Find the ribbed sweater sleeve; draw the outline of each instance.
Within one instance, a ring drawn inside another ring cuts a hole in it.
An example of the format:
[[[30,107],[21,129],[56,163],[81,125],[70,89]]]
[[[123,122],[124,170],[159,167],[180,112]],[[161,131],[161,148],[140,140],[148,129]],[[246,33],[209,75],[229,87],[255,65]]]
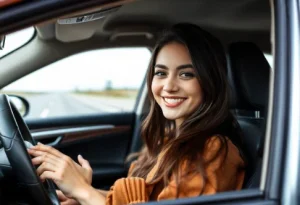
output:
[[[127,178],[122,178],[116,181],[112,187],[111,188],[106,198],[106,204],[109,205],[119,205],[132,204],[145,202],[149,201],[149,197],[147,193],[146,188],[145,180],[141,178],[135,177],[131,177]]]

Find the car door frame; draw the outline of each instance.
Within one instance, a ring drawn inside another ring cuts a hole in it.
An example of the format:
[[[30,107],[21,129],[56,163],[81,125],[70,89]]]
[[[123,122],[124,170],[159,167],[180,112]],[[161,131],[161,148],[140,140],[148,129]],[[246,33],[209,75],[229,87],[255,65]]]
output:
[[[296,46],[293,40],[299,39],[299,0],[275,0],[271,1],[272,9],[272,17],[274,24],[274,44],[276,47],[273,52],[275,55],[275,69],[271,87],[270,100],[267,139],[265,144],[262,181],[260,189],[244,190],[237,192],[233,191],[214,195],[193,198],[181,199],[174,201],[152,202],[147,204],[282,204],[297,204],[299,183],[299,161],[292,161],[299,158],[299,129],[293,121],[299,119],[300,113],[298,113],[300,104],[299,96],[295,94],[295,89],[299,89],[299,79],[297,79],[299,73],[294,66],[300,64],[294,55],[299,54],[299,46]],[[24,7],[11,7],[4,11],[4,16],[0,16],[0,34],[5,33],[57,17],[65,13],[69,13],[88,8],[108,2],[109,1],[91,0],[87,0],[83,3],[78,0],[74,0],[72,5],[62,4],[57,0],[47,2],[47,1],[24,3]],[[43,10],[48,12],[36,12]],[[293,151],[291,148],[297,148]],[[292,155],[296,153],[296,157]]]

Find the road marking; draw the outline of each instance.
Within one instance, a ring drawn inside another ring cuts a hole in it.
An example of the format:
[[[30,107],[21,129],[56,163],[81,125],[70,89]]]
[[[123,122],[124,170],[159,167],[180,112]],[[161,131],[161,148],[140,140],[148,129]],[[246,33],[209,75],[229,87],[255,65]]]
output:
[[[49,109],[47,108],[45,108],[40,115],[41,118],[46,118],[47,117],[49,113]]]

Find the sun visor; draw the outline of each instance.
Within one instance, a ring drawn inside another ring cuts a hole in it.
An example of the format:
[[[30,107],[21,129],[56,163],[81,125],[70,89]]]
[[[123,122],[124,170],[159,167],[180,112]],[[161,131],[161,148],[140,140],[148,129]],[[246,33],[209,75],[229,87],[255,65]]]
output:
[[[84,40],[90,38],[94,35],[96,29],[99,25],[99,20],[95,21],[79,24],[62,25],[56,23],[55,27],[56,37],[57,39],[63,42],[70,42]]]
[[[98,11],[93,13],[89,13],[71,17],[60,19],[58,19],[55,25],[56,38],[61,41],[66,42],[78,41],[87,39],[92,37],[96,31],[100,27],[102,26],[104,19],[110,15],[111,14],[117,11],[121,6],[111,8],[107,9]]]

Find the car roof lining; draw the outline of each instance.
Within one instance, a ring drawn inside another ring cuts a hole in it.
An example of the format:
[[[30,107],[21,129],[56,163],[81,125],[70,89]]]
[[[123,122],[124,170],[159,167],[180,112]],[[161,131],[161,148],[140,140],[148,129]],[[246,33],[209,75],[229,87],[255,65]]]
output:
[[[87,40],[94,36],[114,35],[118,33],[133,31],[133,33],[140,32],[146,32],[156,34],[161,28],[181,22],[187,22],[196,24],[211,32],[221,39],[224,44],[228,44],[235,41],[247,40],[256,43],[261,49],[270,51],[270,33],[271,17],[269,1],[265,0],[229,0],[225,1],[213,0],[191,0],[187,1],[177,0],[142,0],[138,1],[128,1],[115,12],[104,18],[90,22],[68,25],[63,25],[59,24],[55,21],[47,25],[41,25],[37,26],[38,34],[42,39],[51,39],[55,37],[58,41],[69,42]],[[80,15],[98,11],[94,7],[93,10],[88,10]],[[243,33],[248,34],[245,40]],[[118,4],[114,4],[109,7],[114,7]],[[75,16],[79,16],[78,12]]]

